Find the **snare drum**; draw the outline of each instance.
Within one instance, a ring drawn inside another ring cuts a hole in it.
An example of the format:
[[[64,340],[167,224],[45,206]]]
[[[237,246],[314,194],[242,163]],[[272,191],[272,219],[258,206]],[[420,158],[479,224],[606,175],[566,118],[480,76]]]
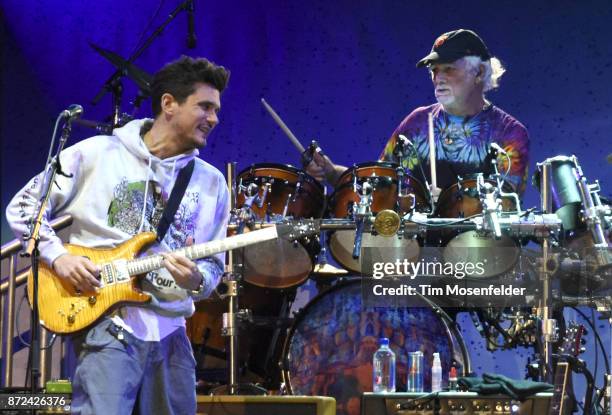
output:
[[[252,165],[237,176],[237,208],[241,208],[247,199],[247,188],[252,196],[257,195],[259,202],[251,204],[251,208],[258,222],[274,222],[287,217],[298,218],[314,218],[321,217],[324,198],[323,188],[316,180],[303,171],[289,165],[266,163]],[[237,260],[243,264],[243,279],[254,285],[269,288],[286,288],[298,285],[305,281],[313,268],[314,257],[320,248],[315,237],[296,243],[281,239],[266,242],[250,246],[237,251]]]
[[[356,165],[346,171],[340,176],[335,191],[330,199],[329,206],[330,215],[336,218],[351,218],[353,205],[357,204],[360,199],[359,193],[355,190],[355,185],[360,186],[367,182],[373,187],[371,210],[374,215],[386,208],[404,214],[413,210],[422,211],[428,207],[428,193],[422,183],[410,175],[405,175],[402,182],[402,197],[398,197],[398,184],[397,165],[389,162],[370,162]],[[335,231],[331,236],[329,243],[331,252],[334,259],[347,269],[357,273],[361,272],[359,259],[354,259],[352,255],[355,237],[355,231],[351,230]],[[420,248],[417,239],[401,239],[394,237],[375,236],[365,232],[362,237],[362,247],[384,248],[404,248],[408,259],[415,260],[419,258]]]
[[[443,377],[446,382],[452,361],[457,361],[462,367],[467,351],[461,351],[458,342],[432,305],[415,297],[421,305],[413,308],[365,307],[362,303],[360,280],[352,280],[337,285],[314,298],[300,313],[290,331],[283,349],[284,363],[283,378],[291,394],[332,396],[336,399],[338,415],[360,415],[360,394],[372,391],[372,356],[377,349],[379,337],[387,337],[396,356],[396,383],[398,391],[406,388],[408,353],[419,350],[425,354],[423,373],[425,390],[431,387],[431,369],[432,353],[437,352],[441,355]]]
[[[511,237],[504,235],[499,240],[490,235],[483,235],[475,231],[441,231],[436,234],[439,243],[444,246],[443,255],[445,261],[453,263],[461,262],[484,263],[484,273],[477,278],[486,278],[496,276],[508,271],[516,264],[520,253],[519,244]],[[482,209],[477,188],[477,178],[472,176],[461,180],[442,191],[439,196],[435,215],[441,218],[460,218],[469,217],[481,213]],[[508,198],[502,198],[502,211],[516,211],[515,201]],[[512,186],[507,182],[502,189],[506,192],[513,191]],[[484,180],[496,187],[496,181],[489,179]]]

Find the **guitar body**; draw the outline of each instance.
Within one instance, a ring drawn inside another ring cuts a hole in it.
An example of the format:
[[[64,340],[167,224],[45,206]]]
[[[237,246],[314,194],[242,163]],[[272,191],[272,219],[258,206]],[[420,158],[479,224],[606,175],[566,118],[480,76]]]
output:
[[[61,334],[66,334],[76,332],[88,327],[100,318],[113,307],[123,304],[132,303],[143,303],[150,300],[150,295],[142,292],[137,287],[137,276],[131,277],[124,281],[106,284],[96,293],[77,293],[72,285],[56,275],[52,269],[41,260],[39,268],[39,288],[38,292],[39,316],[42,325],[50,331]],[[105,264],[119,259],[128,260],[132,259],[145,247],[155,241],[156,235],[150,232],[146,232],[138,235],[113,249],[100,249],[90,248],[69,244],[64,245],[71,255],[88,257],[93,263],[99,265]],[[28,278],[28,297],[31,304],[33,295],[33,275],[31,269]]]

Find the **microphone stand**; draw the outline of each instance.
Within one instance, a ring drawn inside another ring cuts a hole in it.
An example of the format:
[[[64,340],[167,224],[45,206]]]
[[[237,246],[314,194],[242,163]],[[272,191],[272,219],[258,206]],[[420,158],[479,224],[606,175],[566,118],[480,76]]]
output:
[[[62,171],[59,157],[71,133],[71,126],[72,118],[69,116],[63,127],[61,136],[55,156],[47,162],[44,172],[43,182],[41,186],[41,196],[37,208],[30,220],[30,228],[29,233],[23,235],[23,239],[28,241],[26,248],[22,256],[31,258],[31,263],[33,279],[32,278],[31,319],[31,326],[30,330],[31,336],[30,342],[29,359],[31,363],[30,372],[31,391],[33,394],[37,392],[40,375],[40,335],[41,327],[39,317],[38,277],[40,253],[39,251],[40,235],[40,229],[42,225],[42,220],[50,197],[51,189],[57,175],[62,175],[66,177],[72,177],[72,174],[67,174]],[[53,150],[53,144],[55,140],[56,129],[55,129],[52,137],[50,155]],[[58,118],[56,122],[56,128],[59,122],[65,115],[63,111]]]

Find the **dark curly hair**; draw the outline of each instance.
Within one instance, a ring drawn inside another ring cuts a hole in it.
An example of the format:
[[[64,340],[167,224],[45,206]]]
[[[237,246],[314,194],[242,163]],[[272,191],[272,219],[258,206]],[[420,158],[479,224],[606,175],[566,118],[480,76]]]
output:
[[[152,110],[155,118],[161,113],[161,98],[163,94],[168,93],[172,95],[180,105],[195,91],[196,83],[203,83],[211,85],[221,93],[226,88],[229,78],[230,72],[222,66],[217,65],[204,58],[193,58],[186,56],[181,56],[180,58],[167,64],[154,75],[151,87]]]

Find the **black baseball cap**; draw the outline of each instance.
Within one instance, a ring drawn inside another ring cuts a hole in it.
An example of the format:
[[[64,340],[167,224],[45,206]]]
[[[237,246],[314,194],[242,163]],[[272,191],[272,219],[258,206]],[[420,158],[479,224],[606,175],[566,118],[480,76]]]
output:
[[[466,56],[478,56],[485,60],[491,59],[491,54],[481,38],[473,31],[464,29],[458,29],[440,35],[435,41],[431,51],[428,55],[419,61],[416,66],[420,67],[429,65],[433,63],[449,63]]]

